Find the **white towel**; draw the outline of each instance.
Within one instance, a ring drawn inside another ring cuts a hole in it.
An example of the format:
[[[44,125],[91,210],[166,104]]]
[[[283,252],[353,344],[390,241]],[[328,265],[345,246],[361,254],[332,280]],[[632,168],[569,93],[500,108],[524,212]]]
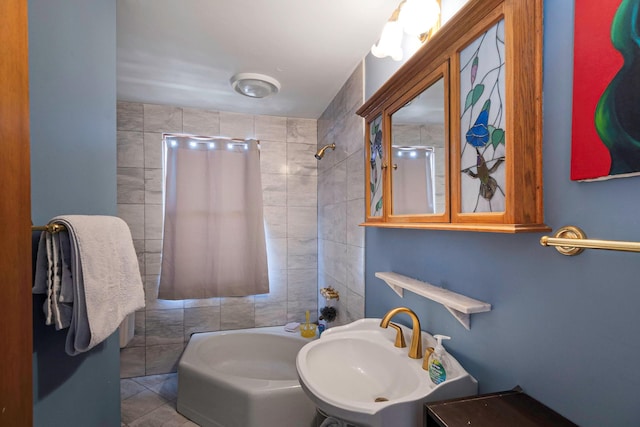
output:
[[[48,297],[44,307],[47,318],[51,315],[56,326],[69,327],[65,349],[68,354],[74,355],[87,351],[106,339],[117,329],[124,318],[144,306],[144,293],[137,258],[127,223],[116,217],[67,215],[54,218],[50,223],[62,224],[66,227],[68,235],[52,239],[48,232],[40,239],[33,293],[46,293]],[[48,259],[48,267],[43,273],[44,259]],[[47,257],[47,248],[53,253]]]
[[[289,322],[291,323],[287,323],[284,327],[284,330],[287,332],[297,332],[299,329],[300,323],[296,322]]]

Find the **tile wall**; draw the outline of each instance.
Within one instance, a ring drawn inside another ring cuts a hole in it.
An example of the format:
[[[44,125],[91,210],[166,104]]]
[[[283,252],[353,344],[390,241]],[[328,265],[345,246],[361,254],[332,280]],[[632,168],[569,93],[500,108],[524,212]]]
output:
[[[263,116],[118,101],[117,121],[118,213],[130,226],[145,284],[146,308],[137,312],[135,336],[128,346],[121,350],[121,378],[172,372],[191,333],[276,325],[302,320],[307,309],[314,313],[317,306],[317,258],[318,250],[317,227],[317,162],[314,156],[317,144],[317,120]],[[258,138],[261,142],[261,170],[271,290],[269,294],[244,297],[172,301],[156,299],[162,244],[162,132],[187,133],[201,135]]]
[[[327,144],[336,143],[335,151],[327,150],[323,159],[318,162],[318,288],[333,286],[340,294],[340,299],[337,304],[338,318],[328,326],[344,324],[364,317],[364,230],[359,225],[364,219],[364,120],[354,113],[363,104],[363,64],[361,63],[356,69],[318,120],[318,148]],[[319,295],[319,309],[325,305],[324,299]]]

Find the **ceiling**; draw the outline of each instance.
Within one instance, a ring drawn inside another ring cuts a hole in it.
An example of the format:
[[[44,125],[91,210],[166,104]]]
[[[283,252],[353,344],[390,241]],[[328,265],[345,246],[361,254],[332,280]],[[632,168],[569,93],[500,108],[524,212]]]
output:
[[[398,0],[117,0],[117,95],[119,100],[170,105],[253,114],[308,118],[318,118],[378,38],[384,24],[398,4]],[[231,90],[229,79],[238,72],[261,73],[275,77],[281,84],[280,93],[261,99],[244,97]]]

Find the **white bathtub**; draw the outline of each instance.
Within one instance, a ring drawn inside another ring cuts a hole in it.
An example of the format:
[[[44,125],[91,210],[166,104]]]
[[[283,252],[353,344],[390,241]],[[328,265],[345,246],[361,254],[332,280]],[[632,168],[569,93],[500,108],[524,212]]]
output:
[[[315,425],[315,406],[304,393],[298,381],[296,366],[296,356],[301,347],[309,341],[296,333],[285,332],[282,326],[193,334],[178,364],[178,387],[177,410],[188,418],[204,427],[310,427]]]

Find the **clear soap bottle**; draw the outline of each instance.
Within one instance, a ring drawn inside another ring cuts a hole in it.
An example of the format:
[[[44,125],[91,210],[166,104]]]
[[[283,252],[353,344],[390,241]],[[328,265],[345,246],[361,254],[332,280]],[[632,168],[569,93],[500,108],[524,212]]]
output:
[[[429,376],[432,382],[437,385],[447,380],[447,371],[449,367],[447,354],[442,344],[442,339],[452,339],[448,336],[440,335],[434,335],[434,337],[437,341],[437,344],[429,358],[428,367]]]

